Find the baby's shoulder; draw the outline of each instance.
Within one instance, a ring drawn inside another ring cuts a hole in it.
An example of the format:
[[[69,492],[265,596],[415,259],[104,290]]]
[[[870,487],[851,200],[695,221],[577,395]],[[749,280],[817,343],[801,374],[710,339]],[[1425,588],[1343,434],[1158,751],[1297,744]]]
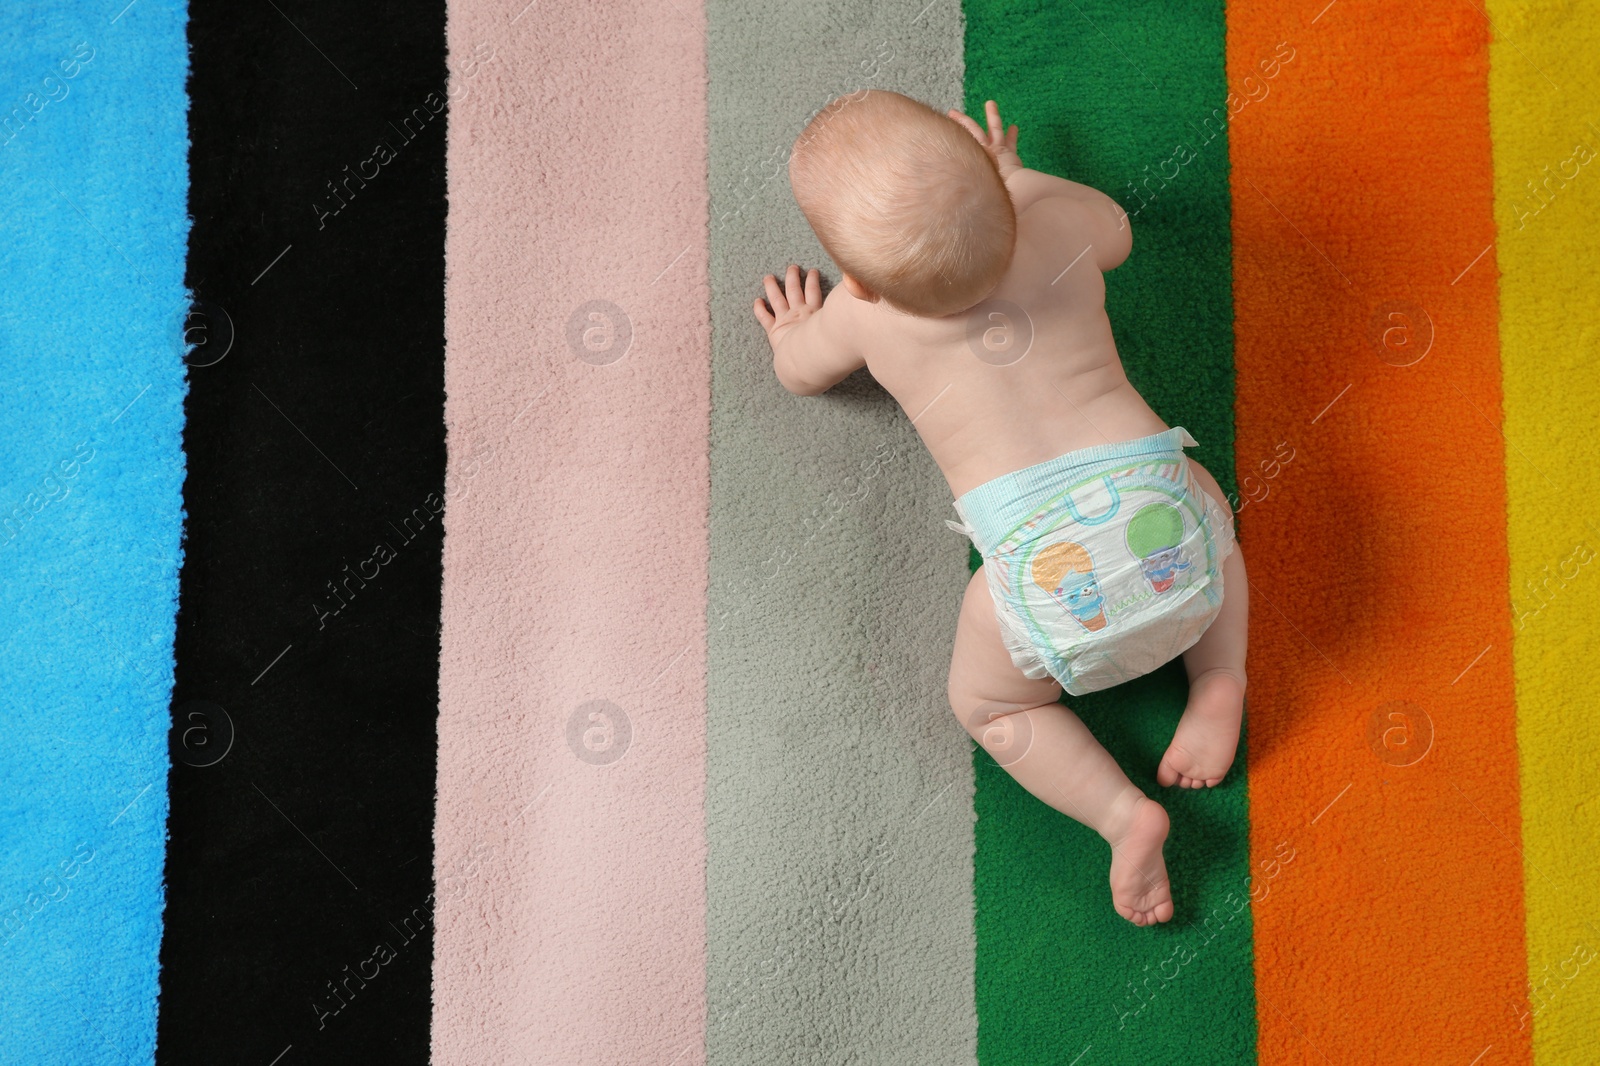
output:
[[[1017,217],[1018,244],[1026,242],[1053,248],[1067,247],[1093,249],[1093,262],[1100,273],[1110,271],[1125,261],[1131,249],[1131,227],[1126,217],[1108,197],[1099,205],[1067,196],[1049,196],[1033,202]]]
[[[1048,232],[1052,237],[1057,236],[1064,230],[1088,231],[1093,225],[1093,216],[1088,206],[1081,201],[1065,196],[1046,196],[1031,202],[1017,217],[1017,228],[1019,237],[1025,233]]]

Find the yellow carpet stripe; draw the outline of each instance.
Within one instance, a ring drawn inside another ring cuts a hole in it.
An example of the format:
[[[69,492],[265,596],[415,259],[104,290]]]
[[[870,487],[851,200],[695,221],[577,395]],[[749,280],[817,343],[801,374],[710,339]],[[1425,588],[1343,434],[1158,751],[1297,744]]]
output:
[[[1596,436],[1600,378],[1593,360],[1600,331],[1600,241],[1600,61],[1600,0],[1537,4],[1488,0],[1487,15],[1496,31],[1490,46],[1490,106],[1498,238],[1493,261],[1499,264],[1513,648],[1520,768],[1529,986],[1525,999],[1512,1006],[1513,1026],[1531,1028],[1535,1064],[1551,1066],[1594,1062],[1595,1019],[1600,1018],[1600,936],[1594,916],[1600,895],[1600,676],[1593,653],[1600,644],[1600,464]]]

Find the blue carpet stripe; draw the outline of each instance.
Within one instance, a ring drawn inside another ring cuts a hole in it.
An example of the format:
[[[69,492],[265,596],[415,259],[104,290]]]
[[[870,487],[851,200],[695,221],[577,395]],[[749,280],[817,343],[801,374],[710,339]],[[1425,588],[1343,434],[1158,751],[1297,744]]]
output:
[[[167,794],[169,704],[182,520],[184,366],[181,329],[187,232],[186,9],[182,0],[60,0],[31,11],[13,3],[0,12],[0,688],[6,736],[0,746],[0,1063],[149,1063],[154,1058]]]

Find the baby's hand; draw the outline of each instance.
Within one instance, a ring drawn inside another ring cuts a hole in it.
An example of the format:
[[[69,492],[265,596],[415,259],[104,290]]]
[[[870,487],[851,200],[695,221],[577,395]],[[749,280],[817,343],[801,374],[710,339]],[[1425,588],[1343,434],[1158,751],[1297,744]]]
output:
[[[820,273],[815,267],[810,270],[802,284],[800,267],[791,263],[787,268],[786,281],[787,294],[779,285],[774,275],[768,274],[763,279],[771,311],[759,297],[754,302],[754,313],[766,332],[770,343],[775,350],[780,339],[809,316],[821,310],[823,305],[820,287]]]
[[[947,114],[970,132],[994,159],[1003,181],[1008,179],[1012,173],[1024,168],[1016,149],[1019,128],[1013,124],[1008,131],[1003,127],[996,102],[990,99],[986,104],[986,116],[989,129],[987,135],[975,121],[963,113],[953,109]]]

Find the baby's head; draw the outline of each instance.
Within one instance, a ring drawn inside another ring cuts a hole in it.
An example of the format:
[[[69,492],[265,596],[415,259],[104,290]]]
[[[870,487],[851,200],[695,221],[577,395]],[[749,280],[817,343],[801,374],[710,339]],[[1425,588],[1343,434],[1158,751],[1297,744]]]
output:
[[[958,123],[921,102],[885,90],[865,90],[833,100],[797,138],[788,166],[795,198],[829,255],[863,289],[916,316],[937,317],[968,309],[993,291],[1011,262],[1017,222],[1010,197],[991,155]]]

